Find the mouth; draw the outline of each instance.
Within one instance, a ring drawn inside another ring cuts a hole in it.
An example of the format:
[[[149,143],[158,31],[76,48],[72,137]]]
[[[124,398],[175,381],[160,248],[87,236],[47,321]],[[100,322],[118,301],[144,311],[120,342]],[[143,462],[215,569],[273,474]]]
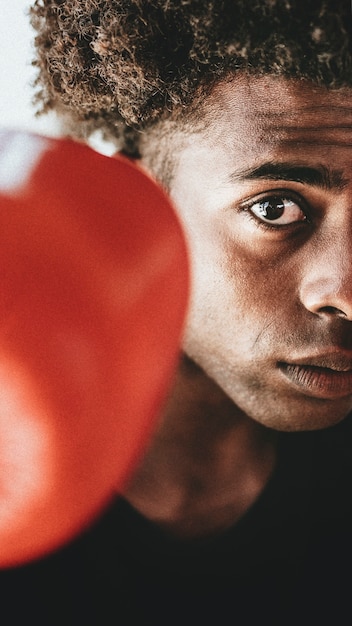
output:
[[[324,399],[336,399],[346,397],[352,394],[352,357],[348,358],[343,355],[338,355],[323,355],[316,357],[308,358],[291,363],[287,362],[278,362],[278,368],[288,381],[302,392],[308,395]]]

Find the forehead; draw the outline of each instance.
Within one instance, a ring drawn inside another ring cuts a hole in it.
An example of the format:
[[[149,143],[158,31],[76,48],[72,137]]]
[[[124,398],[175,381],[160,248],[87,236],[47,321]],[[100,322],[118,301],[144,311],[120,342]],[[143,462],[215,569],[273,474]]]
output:
[[[212,209],[233,201],[235,189],[246,195],[261,191],[262,180],[291,181],[307,183],[324,191],[350,193],[352,162],[352,88],[330,90],[304,82],[268,76],[260,78],[242,76],[217,85],[198,110],[198,129],[194,126],[189,128],[186,121],[177,140],[169,142],[169,149],[172,154],[172,175],[169,190],[179,207],[194,207],[196,192],[202,196],[202,205]]]
[[[305,81],[293,81],[275,77],[267,76],[262,78],[242,77],[217,85],[210,96],[205,108],[208,124],[206,133],[207,139],[214,142],[225,141],[227,147],[245,147],[249,154],[277,148],[302,152],[318,146],[331,146],[352,147],[352,89],[331,90],[313,85]]]

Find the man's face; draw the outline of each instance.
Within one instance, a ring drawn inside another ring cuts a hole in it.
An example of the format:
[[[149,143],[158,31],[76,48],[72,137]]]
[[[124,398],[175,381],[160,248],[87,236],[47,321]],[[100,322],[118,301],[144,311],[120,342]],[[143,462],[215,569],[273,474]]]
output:
[[[310,85],[267,77],[262,79],[242,78],[218,86],[209,100],[210,121],[200,133],[189,135],[175,155],[175,169],[170,191],[188,236],[193,269],[193,292],[183,349],[225,392],[245,414],[270,427],[286,430],[315,429],[338,423],[352,408],[352,90],[330,92]]]

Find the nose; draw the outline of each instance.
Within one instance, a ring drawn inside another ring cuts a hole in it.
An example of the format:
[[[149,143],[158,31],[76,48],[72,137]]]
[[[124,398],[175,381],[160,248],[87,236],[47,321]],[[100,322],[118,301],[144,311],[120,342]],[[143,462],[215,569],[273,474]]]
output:
[[[336,236],[330,243],[326,242],[315,250],[314,257],[309,260],[303,273],[304,274],[300,290],[300,300],[307,310],[319,316],[335,316],[352,321],[352,234],[347,237]]]

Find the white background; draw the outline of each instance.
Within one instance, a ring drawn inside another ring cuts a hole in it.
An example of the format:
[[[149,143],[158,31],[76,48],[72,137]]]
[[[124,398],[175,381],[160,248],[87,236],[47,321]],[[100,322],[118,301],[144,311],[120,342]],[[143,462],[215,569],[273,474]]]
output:
[[[32,0],[0,0],[0,126],[24,128],[45,134],[58,134],[54,116],[43,116],[39,119],[35,117],[35,110],[31,102],[34,94],[34,90],[31,84],[35,76],[35,71],[30,64],[34,56],[33,47],[34,33],[30,26],[29,18],[26,12]]]
[[[31,130],[44,135],[59,136],[60,132],[59,124],[54,113],[36,116],[36,108],[32,103],[35,91],[33,84],[36,75],[36,71],[31,64],[35,56],[34,47],[34,42],[35,33],[30,25],[28,10],[34,0],[0,0],[0,127],[8,127]],[[91,147],[107,155],[111,155],[116,152],[116,146],[102,140],[98,133],[90,138],[89,143]]]

